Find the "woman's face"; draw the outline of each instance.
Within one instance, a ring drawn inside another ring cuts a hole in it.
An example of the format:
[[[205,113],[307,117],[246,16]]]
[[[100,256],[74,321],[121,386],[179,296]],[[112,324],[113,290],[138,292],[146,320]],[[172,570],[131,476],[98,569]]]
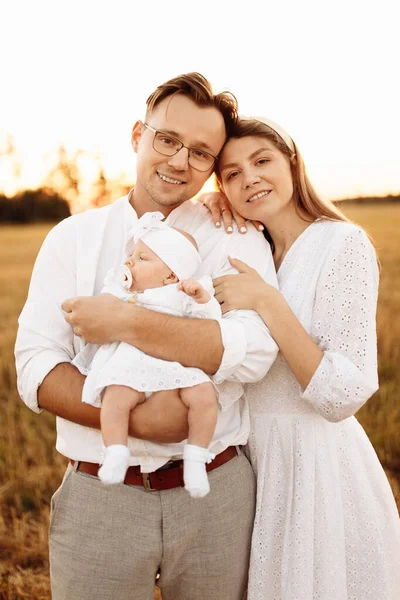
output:
[[[276,215],[292,204],[293,190],[293,185],[289,158],[280,152],[269,139],[259,136],[247,136],[239,139],[233,138],[227,142],[220,156],[220,178],[223,190],[233,207],[245,218],[251,220],[259,220],[266,224]]]

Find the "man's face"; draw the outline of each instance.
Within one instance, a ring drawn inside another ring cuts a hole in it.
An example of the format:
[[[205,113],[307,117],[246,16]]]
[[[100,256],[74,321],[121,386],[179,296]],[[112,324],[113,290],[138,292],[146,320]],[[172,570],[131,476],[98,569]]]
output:
[[[135,189],[135,207],[140,211],[159,210],[166,215],[174,208],[197,194],[212,172],[212,168],[205,172],[194,169],[188,162],[188,148],[183,148],[174,156],[164,156],[153,149],[154,132],[146,128],[141,122],[136,122],[132,134],[132,145],[137,155],[137,175]],[[199,107],[189,98],[180,93],[163,100],[147,117],[148,125],[181,141],[185,146],[205,151],[215,156],[219,154],[225,140],[225,127],[222,115],[215,107]]]

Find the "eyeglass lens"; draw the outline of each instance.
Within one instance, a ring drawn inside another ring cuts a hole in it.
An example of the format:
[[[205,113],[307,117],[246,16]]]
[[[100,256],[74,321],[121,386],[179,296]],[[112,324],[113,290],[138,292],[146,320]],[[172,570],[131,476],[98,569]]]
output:
[[[156,132],[153,145],[155,150],[160,153],[167,156],[172,156],[179,152],[183,145],[178,139],[168,136],[161,132]],[[214,164],[214,157],[207,153],[199,149],[189,148],[189,164],[194,168],[201,171],[208,171]]]

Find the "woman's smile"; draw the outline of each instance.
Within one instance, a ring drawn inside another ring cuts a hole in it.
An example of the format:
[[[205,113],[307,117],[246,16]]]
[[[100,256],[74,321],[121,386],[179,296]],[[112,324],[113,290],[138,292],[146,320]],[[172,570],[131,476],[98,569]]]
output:
[[[259,192],[251,196],[245,201],[250,203],[255,201],[265,196],[269,195],[272,190],[265,190],[260,192]]]

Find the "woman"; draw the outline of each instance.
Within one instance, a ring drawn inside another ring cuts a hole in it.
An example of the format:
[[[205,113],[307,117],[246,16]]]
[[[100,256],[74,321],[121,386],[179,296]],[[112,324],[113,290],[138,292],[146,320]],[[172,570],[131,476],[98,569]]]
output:
[[[250,405],[252,430],[248,446],[258,483],[257,509],[253,536],[249,583],[249,600],[394,600],[400,598],[400,526],[395,502],[385,474],[363,429],[353,415],[378,388],[375,314],[378,288],[378,269],[376,256],[369,238],[361,228],[349,222],[339,210],[319,198],[307,178],[303,162],[295,144],[286,132],[268,120],[241,118],[220,155],[217,173],[219,185],[233,210],[248,220],[261,222],[272,247],[280,291],[265,283],[257,273],[239,260],[229,259],[241,274],[222,277],[213,282],[224,313],[233,309],[254,309],[262,317],[280,349],[278,358],[263,381],[248,386],[246,394]],[[220,205],[230,210],[225,198],[217,199],[212,195],[206,202],[219,222]]]

